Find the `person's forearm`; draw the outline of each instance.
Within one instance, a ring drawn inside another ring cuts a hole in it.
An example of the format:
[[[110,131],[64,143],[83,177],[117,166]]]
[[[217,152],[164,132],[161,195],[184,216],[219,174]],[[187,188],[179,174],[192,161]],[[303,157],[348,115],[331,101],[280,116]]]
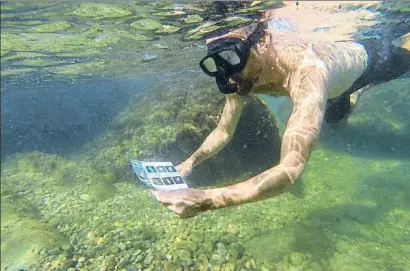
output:
[[[207,159],[213,156],[223,149],[233,136],[236,127],[239,120],[242,109],[244,104],[243,99],[239,96],[235,94],[225,95],[226,101],[221,117],[217,126],[208,136],[203,143],[188,159],[184,161],[184,164],[190,167],[193,167],[201,163]]]
[[[200,147],[184,162],[189,164],[193,167],[201,163],[207,159],[215,155],[225,147],[232,137],[231,135],[221,129],[215,128]]]
[[[211,209],[218,208],[250,202],[272,197],[280,194],[288,187],[295,183],[296,180],[303,170],[305,163],[301,163],[293,167],[283,165],[285,164],[280,164],[262,173],[243,182],[226,187],[206,190],[210,197],[212,204]]]

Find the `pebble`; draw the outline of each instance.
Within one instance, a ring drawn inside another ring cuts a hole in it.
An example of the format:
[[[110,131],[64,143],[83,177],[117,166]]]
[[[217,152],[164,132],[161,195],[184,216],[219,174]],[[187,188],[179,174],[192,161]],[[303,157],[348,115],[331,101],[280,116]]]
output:
[[[86,258],[84,257],[80,257],[78,260],[79,263],[82,263],[86,261]]]
[[[292,252],[290,256],[290,260],[291,264],[297,266],[301,265],[305,258],[305,255],[301,253],[297,252]]]
[[[69,259],[70,260],[66,260],[62,262],[61,268],[64,270],[66,270],[70,268],[75,266],[75,262],[74,261]]]
[[[50,249],[52,250],[48,250],[47,253],[47,254],[52,255],[58,255],[59,253],[60,252],[56,249]]]

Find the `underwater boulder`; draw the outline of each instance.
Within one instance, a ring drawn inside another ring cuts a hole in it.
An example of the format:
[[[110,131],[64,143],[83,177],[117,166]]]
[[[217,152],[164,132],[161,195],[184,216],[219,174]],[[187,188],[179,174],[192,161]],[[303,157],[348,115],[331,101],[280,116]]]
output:
[[[171,161],[175,164],[179,164],[198,148],[218,123],[225,99],[209,81],[199,78],[194,79],[196,83],[192,84],[192,76],[188,76],[185,80],[180,78],[159,83],[148,91],[138,94],[128,107],[113,120],[111,125],[103,135],[89,146],[89,160],[97,170],[116,172],[117,178],[134,178],[128,168],[128,159],[135,159],[150,161]],[[191,186],[208,185],[230,181],[233,177],[238,178],[248,174],[255,174],[278,162],[280,149],[280,138],[274,117],[258,97],[252,96],[248,98],[235,134],[232,140],[219,154],[196,167],[189,179]]]

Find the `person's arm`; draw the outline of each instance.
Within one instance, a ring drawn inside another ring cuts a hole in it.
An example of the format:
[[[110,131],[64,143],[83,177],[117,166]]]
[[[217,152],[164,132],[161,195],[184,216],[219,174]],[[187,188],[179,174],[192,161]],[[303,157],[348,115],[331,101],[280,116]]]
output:
[[[288,122],[283,138],[281,148],[281,156],[280,163],[276,166],[246,181],[226,187],[214,189],[206,190],[206,197],[210,199],[206,203],[211,205],[205,209],[212,209],[254,201],[276,195],[284,191],[284,188],[293,185],[301,174],[307,162],[310,152],[318,139],[323,118],[327,98],[326,96],[324,79],[325,75],[320,68],[314,65],[309,67],[304,67],[294,74],[290,82],[290,93],[293,103],[293,111]]]
[[[244,105],[243,98],[235,94],[226,95],[226,102],[221,116],[219,122],[217,126],[207,137],[201,146],[187,159],[177,167],[179,172],[183,175],[188,175],[191,169],[195,166],[201,163],[207,159],[215,155],[225,147],[228,142],[232,139]]]

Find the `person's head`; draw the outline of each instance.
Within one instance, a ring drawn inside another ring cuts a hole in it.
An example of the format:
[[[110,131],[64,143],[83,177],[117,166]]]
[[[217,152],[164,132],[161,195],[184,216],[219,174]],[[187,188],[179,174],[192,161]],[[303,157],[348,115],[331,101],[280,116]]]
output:
[[[216,82],[220,91],[224,94],[236,93],[240,95],[245,95],[249,93],[258,77],[259,73],[259,66],[256,60],[256,55],[252,48],[260,41],[264,34],[265,24],[260,22],[233,30],[228,33],[214,37],[206,39],[208,51],[206,56],[200,61],[200,66],[204,72],[208,75],[216,78]]]

